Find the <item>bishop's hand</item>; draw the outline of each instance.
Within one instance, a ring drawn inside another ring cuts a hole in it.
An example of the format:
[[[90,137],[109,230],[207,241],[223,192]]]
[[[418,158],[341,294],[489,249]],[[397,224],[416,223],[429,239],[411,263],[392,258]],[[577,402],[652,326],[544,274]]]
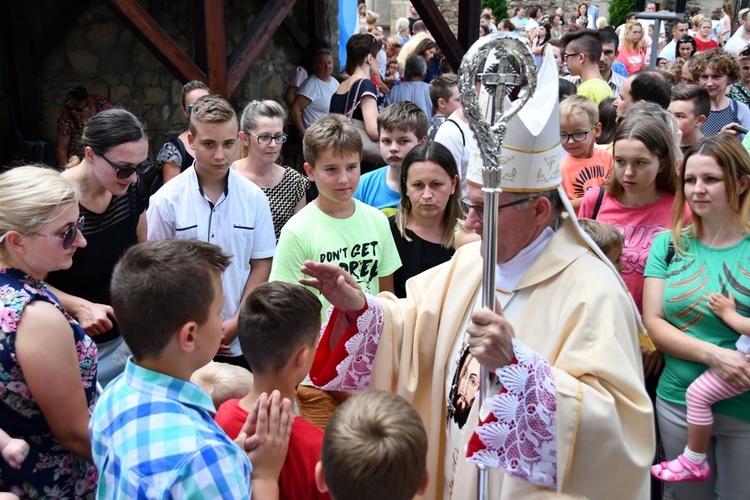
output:
[[[366,304],[365,295],[354,278],[342,268],[334,264],[319,263],[307,260],[300,270],[310,277],[299,279],[301,284],[316,288],[335,307],[345,312],[356,312],[362,310]]]
[[[495,312],[485,307],[473,311],[467,330],[469,335],[468,342],[471,354],[483,365],[494,373],[499,368],[503,367],[512,362],[515,357],[511,341],[514,337],[514,329],[501,312]],[[496,303],[496,311],[502,311],[501,307]]]

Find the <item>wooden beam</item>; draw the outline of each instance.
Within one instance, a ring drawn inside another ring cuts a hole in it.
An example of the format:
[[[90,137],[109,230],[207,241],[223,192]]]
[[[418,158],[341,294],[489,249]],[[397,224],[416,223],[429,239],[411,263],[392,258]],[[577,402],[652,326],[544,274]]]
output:
[[[136,36],[178,79],[184,83],[191,80],[197,80],[206,81],[206,74],[198,67],[145,10],[136,0],[108,0],[109,5],[124,23],[129,26],[131,30]]]
[[[295,0],[278,0],[280,1],[267,3],[252,23],[240,42],[235,48],[229,58],[228,68],[227,91],[230,96],[242,80],[255,60],[294,5]]]
[[[68,33],[76,24],[90,3],[90,0],[67,0],[69,1],[50,4],[47,7],[58,6],[53,12],[47,14],[42,22],[47,21],[44,26],[39,26],[38,39],[34,41],[33,46],[34,60],[41,65],[48,58],[52,51],[59,47],[65,37]]]
[[[423,21],[442,51],[452,68],[457,71],[460,65],[461,60],[465,52],[468,47],[462,47],[452,32],[445,19],[433,0],[412,0],[412,4],[415,8]],[[478,25],[476,32],[478,36]]]
[[[208,79],[207,83],[213,92],[228,97],[230,93],[227,86],[227,71],[226,38],[224,16],[223,0],[204,0],[207,65],[208,63],[207,72]]]
[[[305,49],[309,42],[309,37],[289,15],[283,19],[282,26],[286,33],[299,49]]]
[[[25,5],[21,2],[3,2],[0,18],[0,24],[7,55],[7,67],[9,80],[12,123],[21,132],[26,135],[37,135],[39,113],[37,100],[38,94],[37,81],[37,65],[33,59],[31,30],[28,29],[29,23],[28,13]]]
[[[311,39],[325,41],[325,18],[326,4],[325,0],[307,0],[307,11],[308,27],[307,32]]]
[[[208,73],[208,62],[206,32],[206,10],[202,1],[190,1],[189,4],[192,15],[193,37],[194,61],[203,72]]]
[[[479,24],[480,26],[481,5],[480,0],[459,0],[458,42],[463,48],[465,53],[478,38]]]

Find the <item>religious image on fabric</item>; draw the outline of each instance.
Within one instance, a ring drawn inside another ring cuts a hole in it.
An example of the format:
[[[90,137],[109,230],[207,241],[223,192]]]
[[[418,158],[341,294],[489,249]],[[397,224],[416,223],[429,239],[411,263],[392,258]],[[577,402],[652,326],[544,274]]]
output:
[[[451,387],[448,397],[447,421],[453,420],[457,424],[459,429],[462,429],[467,420],[475,398],[480,386],[480,364],[471,354],[467,345],[465,345],[458,364],[453,376]]]

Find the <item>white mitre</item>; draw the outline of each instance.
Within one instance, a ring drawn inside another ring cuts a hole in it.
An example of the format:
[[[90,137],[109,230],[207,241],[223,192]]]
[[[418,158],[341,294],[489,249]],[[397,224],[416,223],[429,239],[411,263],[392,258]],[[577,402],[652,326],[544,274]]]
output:
[[[533,95],[517,114],[508,121],[506,135],[501,149],[500,160],[502,171],[501,187],[503,191],[520,193],[527,192],[538,192],[554,190],[561,184],[558,96],[559,85],[556,65],[551,53],[546,56],[537,76],[537,86]],[[469,162],[467,173],[467,182],[479,187],[483,186],[481,161]]]

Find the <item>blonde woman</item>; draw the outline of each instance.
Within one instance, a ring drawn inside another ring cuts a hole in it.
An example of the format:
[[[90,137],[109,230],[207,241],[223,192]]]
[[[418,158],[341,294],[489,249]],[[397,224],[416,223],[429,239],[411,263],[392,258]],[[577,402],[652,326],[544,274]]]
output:
[[[712,23],[710,19],[706,17],[699,17],[697,20],[697,25],[694,20],[694,26],[698,26],[698,31],[694,34],[694,38],[696,45],[697,52],[703,52],[718,47],[718,43],[710,37],[712,27]]]
[[[632,21],[627,24],[625,31],[624,43],[620,46],[618,55],[616,60],[622,62],[625,66],[628,74],[631,74],[642,69],[646,61],[647,48],[647,43],[644,38],[644,29],[640,22],[636,21]]]

